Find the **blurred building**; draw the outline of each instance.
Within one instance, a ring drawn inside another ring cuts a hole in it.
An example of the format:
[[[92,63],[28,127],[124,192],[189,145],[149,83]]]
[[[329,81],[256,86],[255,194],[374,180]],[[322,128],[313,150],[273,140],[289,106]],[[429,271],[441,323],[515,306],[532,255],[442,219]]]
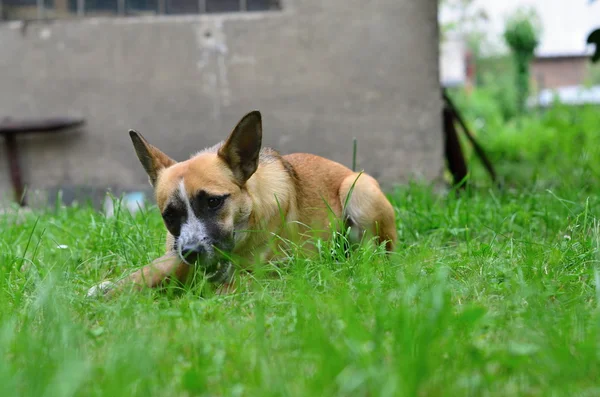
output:
[[[590,67],[590,55],[584,54],[560,54],[546,55],[542,54],[536,56],[531,65],[531,73],[537,86],[541,89],[557,89],[563,87],[578,85],[583,85],[586,81]]]
[[[467,82],[468,77],[467,73],[468,69],[468,59],[466,46],[463,40],[457,36],[447,38],[440,42],[440,80],[443,87],[455,87],[464,86]]]
[[[480,49],[482,57],[489,56],[492,62],[501,61],[497,56],[508,52],[503,37],[506,20],[519,9],[533,9],[539,18],[541,27],[540,42],[531,65],[532,84],[538,98],[531,98],[530,103],[543,106],[551,104],[556,96],[563,102],[572,104],[599,103],[600,66],[592,66],[589,61],[594,48],[586,43],[588,35],[600,26],[600,1],[578,0],[567,2],[563,0],[475,0],[464,9],[448,7],[448,2],[440,11],[440,19],[442,23],[452,22],[456,25],[464,15],[484,14],[486,19],[476,24],[474,29],[486,39]],[[462,69],[459,65],[460,59],[466,59],[466,72],[463,85],[472,82],[468,55],[455,38],[449,38],[442,45],[442,82],[448,85],[459,81],[457,72]],[[494,65],[493,69],[496,73],[503,68],[513,67],[510,63],[502,62]],[[444,70],[453,71],[451,79]],[[484,64],[489,70],[490,63]]]
[[[77,192],[147,189],[147,178],[134,153],[126,130],[135,128],[176,160],[184,160],[197,150],[221,140],[246,112],[257,108],[263,112],[265,143],[286,153],[304,151],[326,156],[350,166],[352,162],[352,137],[358,138],[357,166],[379,178],[386,185],[404,182],[411,178],[437,179],[443,169],[437,1],[389,0],[360,1],[347,0],[0,0],[0,117],[33,118],[68,115],[85,117],[87,124],[81,131],[20,139],[21,163],[30,190]],[[11,187],[4,159],[0,163],[0,193],[9,196]]]
[[[600,1],[578,0],[567,1],[561,0],[475,0],[475,6],[482,8],[490,18],[484,27],[488,37],[492,42],[491,48],[496,51],[505,49],[502,36],[506,19],[514,12],[522,7],[534,9],[541,25],[540,42],[531,65],[532,79],[539,96],[534,102],[544,105],[550,103],[549,98],[557,95],[566,103],[599,103],[600,99],[597,95],[598,89],[585,87],[590,82],[591,66],[589,61],[593,48],[586,43],[587,37],[592,31],[600,26]]]

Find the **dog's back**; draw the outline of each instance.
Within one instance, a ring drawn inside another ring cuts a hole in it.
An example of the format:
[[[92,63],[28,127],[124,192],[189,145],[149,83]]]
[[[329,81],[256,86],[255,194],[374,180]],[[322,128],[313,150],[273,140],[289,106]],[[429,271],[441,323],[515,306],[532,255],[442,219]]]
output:
[[[397,237],[394,209],[381,190],[377,181],[369,175],[364,173],[357,173],[338,163],[316,155],[301,153],[296,153],[283,156],[283,160],[289,163],[294,171],[298,217],[300,223],[327,230],[332,214],[346,222],[347,226],[357,227],[362,232],[364,231],[378,238],[378,242],[386,241],[386,250],[393,250]]]

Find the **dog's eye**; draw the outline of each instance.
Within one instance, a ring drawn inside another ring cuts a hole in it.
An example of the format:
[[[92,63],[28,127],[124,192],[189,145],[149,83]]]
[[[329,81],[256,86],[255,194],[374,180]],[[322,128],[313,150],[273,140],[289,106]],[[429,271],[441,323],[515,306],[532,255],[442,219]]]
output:
[[[225,198],[223,197],[211,197],[207,199],[207,204],[210,209],[214,210],[220,207],[223,203]]]

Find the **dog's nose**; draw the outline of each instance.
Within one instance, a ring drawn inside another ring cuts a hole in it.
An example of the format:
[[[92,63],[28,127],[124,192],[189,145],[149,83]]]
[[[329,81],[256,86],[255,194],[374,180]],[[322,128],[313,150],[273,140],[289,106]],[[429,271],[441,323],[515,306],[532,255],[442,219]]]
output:
[[[182,246],[181,254],[184,260],[190,264],[194,264],[204,252],[204,249],[200,246],[184,246],[183,248]]]

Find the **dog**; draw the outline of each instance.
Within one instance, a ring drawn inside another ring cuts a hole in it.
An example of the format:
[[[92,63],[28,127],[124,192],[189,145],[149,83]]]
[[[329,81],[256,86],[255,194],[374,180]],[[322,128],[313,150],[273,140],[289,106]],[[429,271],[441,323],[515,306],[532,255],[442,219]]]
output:
[[[117,284],[105,282],[89,290],[88,296],[117,290],[116,286],[156,287],[173,278],[184,283],[198,269],[203,269],[209,281],[226,286],[231,285],[232,266],[229,258],[237,258],[236,263],[243,269],[248,269],[254,262],[266,263],[277,259],[277,255],[286,250],[283,241],[306,242],[310,237],[330,238],[332,228],[339,227],[356,229],[361,237],[367,235],[378,244],[384,244],[388,253],[393,252],[397,239],[395,212],[376,180],[367,174],[354,172],[341,164],[319,156],[303,153],[283,155],[272,149],[262,147],[262,115],[256,110],[245,115],[225,140],[194,155],[186,161],[177,162],[151,144],[136,130],[129,131],[135,151],[154,189],[156,202],[167,230],[165,256],[134,273]],[[331,219],[341,220],[341,226],[335,226]]]

